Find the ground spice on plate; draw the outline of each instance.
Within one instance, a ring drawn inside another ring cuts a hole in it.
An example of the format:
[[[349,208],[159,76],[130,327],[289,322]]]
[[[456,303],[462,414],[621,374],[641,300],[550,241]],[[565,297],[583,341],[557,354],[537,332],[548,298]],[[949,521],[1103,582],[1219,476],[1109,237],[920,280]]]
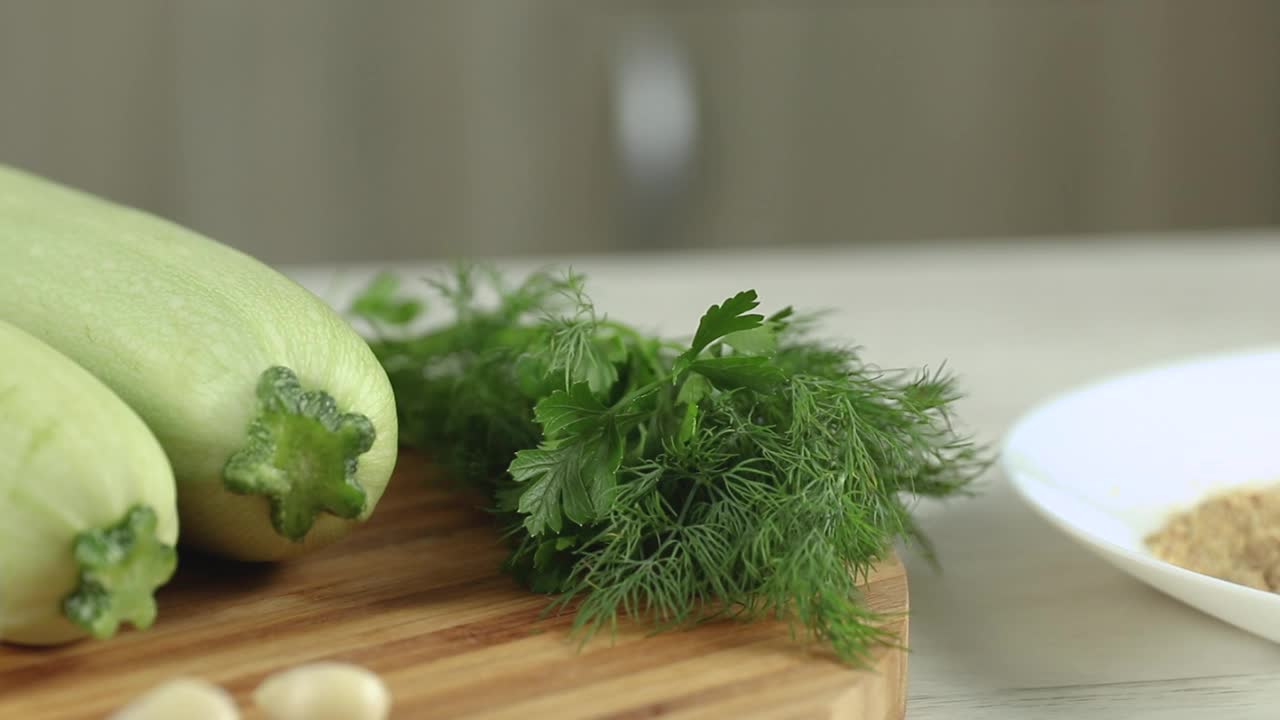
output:
[[[1173,515],[1163,528],[1145,538],[1148,548],[1160,559],[1196,572],[1266,591],[1280,592],[1280,487],[1232,490],[1209,498],[1187,511]]]

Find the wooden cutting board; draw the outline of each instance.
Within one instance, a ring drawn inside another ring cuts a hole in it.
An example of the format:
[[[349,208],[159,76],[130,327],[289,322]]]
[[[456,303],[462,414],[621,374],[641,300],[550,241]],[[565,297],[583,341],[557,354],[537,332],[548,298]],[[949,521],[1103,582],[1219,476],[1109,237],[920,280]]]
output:
[[[603,634],[583,647],[568,639],[569,615],[539,618],[547,599],[524,591],[496,569],[504,554],[490,519],[466,501],[420,482],[430,469],[419,459],[406,453],[374,518],[345,541],[311,556],[281,566],[236,564],[184,553],[177,577],[159,593],[160,619],[148,632],[126,632],[107,642],[88,641],[52,649],[0,647],[0,718],[31,720],[101,719],[150,687],[179,675],[203,677],[230,690],[249,719],[262,717],[251,706],[251,692],[267,674],[303,662],[330,658],[361,664],[382,675],[393,695],[393,719],[402,720],[445,718],[792,718],[899,719],[904,715],[907,656],[902,650],[880,648],[874,669],[857,671],[841,665],[821,648],[793,642],[785,622],[723,622],[652,636],[639,627],[623,627],[612,640]],[[878,569],[867,584],[867,602],[876,610],[900,614],[890,626],[906,642],[908,595],[905,571],[896,558]]]

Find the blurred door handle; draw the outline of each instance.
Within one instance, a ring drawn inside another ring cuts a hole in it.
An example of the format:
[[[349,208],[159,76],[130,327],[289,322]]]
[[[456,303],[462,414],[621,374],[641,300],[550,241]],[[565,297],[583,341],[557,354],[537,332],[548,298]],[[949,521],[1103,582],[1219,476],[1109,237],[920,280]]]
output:
[[[691,184],[698,142],[699,120],[695,83],[689,61],[670,29],[658,24],[639,23],[624,33],[615,58],[612,91],[612,133],[623,186],[623,204],[633,212],[638,212],[644,225],[666,225],[678,211]]]

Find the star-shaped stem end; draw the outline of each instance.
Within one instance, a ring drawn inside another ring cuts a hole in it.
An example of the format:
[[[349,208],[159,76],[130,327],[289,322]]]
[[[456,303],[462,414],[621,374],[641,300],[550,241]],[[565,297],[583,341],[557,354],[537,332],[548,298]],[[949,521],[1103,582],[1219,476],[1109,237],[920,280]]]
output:
[[[157,516],[149,506],[137,505],[130,509],[118,524],[85,531],[76,536],[71,549],[79,569],[78,587],[63,600],[63,615],[99,639],[111,638],[125,621],[141,630],[152,626],[157,614],[154,592],[171,578],[177,566],[177,554],[173,547],[159,541],[156,536]]]
[[[229,459],[223,473],[225,486],[234,493],[264,495],[270,503],[272,525],[279,534],[293,541],[301,541],[313,526],[318,514],[326,512],[345,519],[359,518],[367,506],[366,493],[355,478],[358,457],[373,446],[375,428],[365,415],[339,412],[333,397],[320,390],[303,390],[295,374],[286,367],[272,367],[263,373],[257,387],[259,413],[250,424],[246,445]]]

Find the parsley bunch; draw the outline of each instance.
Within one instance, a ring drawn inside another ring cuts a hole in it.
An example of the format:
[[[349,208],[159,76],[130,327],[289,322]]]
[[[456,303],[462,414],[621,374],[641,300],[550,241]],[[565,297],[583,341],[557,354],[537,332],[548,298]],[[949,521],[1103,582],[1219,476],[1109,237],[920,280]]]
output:
[[[892,641],[860,599],[858,585],[898,539],[917,540],[930,552],[909,511],[912,497],[959,494],[989,464],[981,449],[952,427],[950,409],[957,396],[953,379],[940,372],[884,371],[864,363],[856,350],[813,339],[811,321],[786,308],[766,317],[758,313],[756,292],[745,290],[704,312],[689,343],[653,337],[599,314],[585,293],[581,275],[540,272],[512,286],[496,271],[464,266],[429,285],[451,310],[447,323],[417,334],[408,329],[424,310],[421,300],[403,295],[393,275],[380,276],[357,298],[351,312],[378,330],[371,344],[395,387],[403,443],[427,451],[458,479],[487,492],[511,542],[505,568],[534,591],[558,594],[557,605],[577,601],[575,628],[588,636],[624,615],[648,621],[660,629],[724,617],[785,616],[811,637],[827,641],[846,662],[863,661],[874,644]]]

